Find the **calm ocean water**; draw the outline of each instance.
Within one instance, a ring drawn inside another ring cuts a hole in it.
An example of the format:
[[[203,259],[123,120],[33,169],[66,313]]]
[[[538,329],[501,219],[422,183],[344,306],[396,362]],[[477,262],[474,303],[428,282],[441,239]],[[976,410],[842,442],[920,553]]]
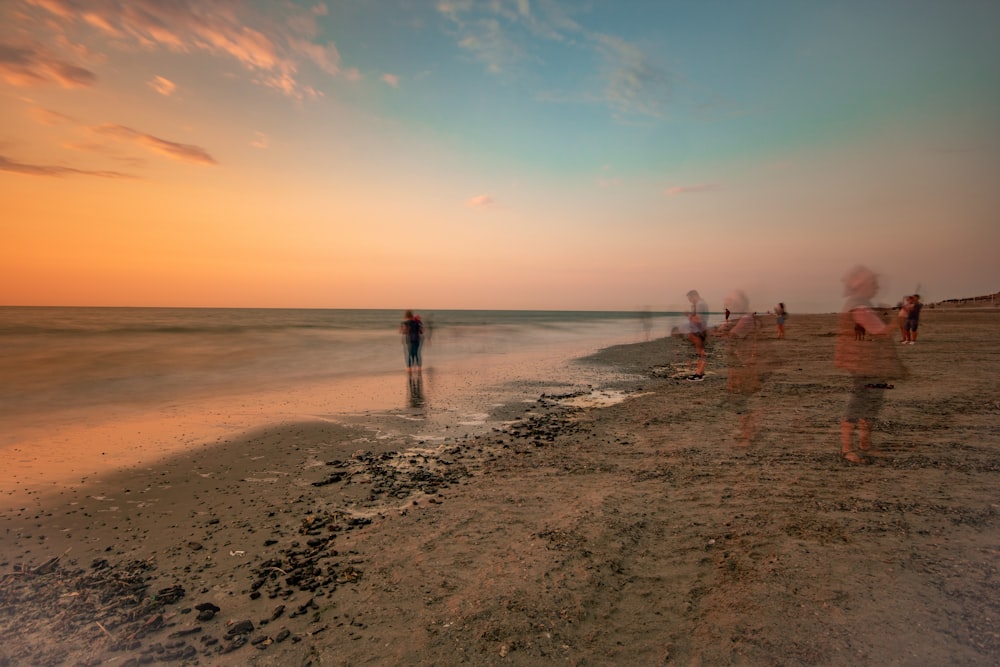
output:
[[[308,384],[344,383],[403,371],[403,354],[398,329],[402,313],[395,310],[338,310],[2,307],[0,315],[0,419],[9,426],[29,419],[33,424],[64,411],[127,405],[147,406]],[[425,368],[440,368],[469,359],[506,357],[515,365],[518,355],[544,350],[571,355],[618,343],[640,341],[648,330],[663,336],[676,318],[666,314],[542,311],[438,311],[421,313],[430,331],[424,355]]]

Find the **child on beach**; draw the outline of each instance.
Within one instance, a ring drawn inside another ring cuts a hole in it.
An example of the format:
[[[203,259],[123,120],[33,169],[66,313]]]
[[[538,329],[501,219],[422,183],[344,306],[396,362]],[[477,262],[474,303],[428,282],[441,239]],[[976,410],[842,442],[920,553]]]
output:
[[[884,403],[884,391],[893,387],[885,381],[904,378],[907,372],[899,360],[890,337],[893,329],[881,320],[875,312],[871,300],[879,289],[877,275],[865,267],[857,266],[847,273],[843,279],[846,301],[839,317],[834,356],[834,365],[849,372],[853,380],[852,394],[841,422],[841,456],[845,463],[858,464],[863,461],[854,446],[854,431],[858,432],[858,446],[862,453],[871,451],[871,429]],[[871,342],[858,339],[855,332],[858,325],[873,337]]]

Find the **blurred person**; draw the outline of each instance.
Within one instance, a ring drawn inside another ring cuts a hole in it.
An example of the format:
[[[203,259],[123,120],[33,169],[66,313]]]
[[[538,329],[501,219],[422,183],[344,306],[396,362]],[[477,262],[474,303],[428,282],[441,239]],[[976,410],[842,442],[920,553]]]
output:
[[[841,423],[841,456],[844,462],[851,464],[863,463],[861,456],[854,446],[854,432],[858,433],[858,446],[863,454],[872,449],[871,432],[875,420],[883,407],[885,391],[894,387],[886,381],[905,378],[906,373],[892,344],[892,328],[875,313],[871,300],[879,290],[878,276],[869,269],[859,265],[850,270],[843,278],[845,302],[839,317],[833,365],[850,373],[853,381],[852,393]],[[856,325],[862,326],[873,341],[858,341],[854,334]]]
[[[405,352],[406,364],[408,373],[412,373],[414,370],[421,371],[421,348],[423,340],[423,327],[421,322],[419,316],[415,316],[411,310],[407,310],[404,315],[404,319],[400,326]]]
[[[761,326],[758,317],[750,310],[748,296],[742,290],[734,290],[725,300],[726,306],[737,316],[733,323],[727,323],[720,329],[726,340],[727,380],[726,388],[729,400],[739,417],[739,445],[745,447],[751,446],[759,428],[760,421],[758,411],[751,403],[752,398],[762,387],[760,367],[758,356],[758,334]]]
[[[901,337],[901,343],[905,344],[908,339],[906,328],[906,322],[908,318],[911,296],[905,296],[898,306],[897,321]]]
[[[775,309],[777,332],[778,339],[785,339],[785,322],[787,315],[787,311],[784,302],[779,302]]]
[[[913,294],[909,299],[909,305],[904,326],[904,344],[915,344],[917,337],[917,330],[919,322],[920,312],[923,306],[920,300],[919,294]]]
[[[653,324],[652,319],[652,314],[648,306],[644,306],[639,312],[640,325],[643,331],[645,341],[649,341],[651,338]]]
[[[708,306],[696,290],[690,290],[686,295],[691,304],[691,310],[688,314],[688,339],[694,345],[698,359],[695,374],[686,379],[693,381],[703,381],[707,353],[705,348],[708,332]]]

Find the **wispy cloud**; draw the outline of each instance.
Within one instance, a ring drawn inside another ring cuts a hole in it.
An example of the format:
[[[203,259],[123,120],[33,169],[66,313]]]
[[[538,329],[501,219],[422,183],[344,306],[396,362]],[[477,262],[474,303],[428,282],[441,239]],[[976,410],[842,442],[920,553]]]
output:
[[[532,48],[543,43],[573,50],[573,59],[578,63],[596,62],[596,68],[588,75],[582,72],[579,78],[588,87],[569,91],[544,90],[536,94],[535,99],[548,102],[607,105],[621,122],[664,118],[673,94],[673,78],[669,70],[638,45],[615,35],[589,29],[574,18],[568,3],[520,0],[475,3],[464,0],[441,0],[436,9],[453,27],[458,46],[486,66],[490,74],[515,73],[525,65],[544,64],[547,59]]]
[[[697,184],[681,186],[673,186],[666,189],[665,193],[671,197],[680,195],[713,191],[721,189],[719,185],[711,183],[704,184]]]
[[[525,13],[517,6],[511,8],[500,2],[493,2],[477,4],[462,0],[450,0],[437,3],[437,11],[452,24],[458,46],[476,60],[483,64],[490,74],[500,74],[512,71],[518,63],[530,59],[521,41],[514,37],[523,21],[530,18],[530,10],[525,2],[520,3]]]
[[[108,123],[90,129],[100,135],[131,141],[147,149],[174,159],[197,164],[208,165],[215,165],[219,163],[204,149],[197,146],[179,143],[146,134],[122,125]]]
[[[480,20],[463,28],[464,35],[458,43],[460,47],[466,50],[485,65],[488,72],[498,74],[509,71],[518,63],[526,59],[526,55],[521,45],[509,36],[498,20],[490,18]]]
[[[42,165],[21,163],[10,159],[0,154],[0,171],[12,172],[26,175],[56,177],[63,177],[71,175],[82,175],[109,178],[134,178],[129,175],[113,171],[89,170],[57,165]]]
[[[147,160],[143,158],[132,155],[125,154],[105,142],[93,141],[66,141],[61,146],[70,150],[94,153],[106,158],[133,168],[141,168],[146,166]]]
[[[177,87],[174,82],[164,77],[156,75],[148,84],[151,88],[163,96],[170,96],[175,92]]]
[[[43,20],[64,36],[73,37],[96,32],[108,48],[156,50],[163,49],[178,53],[205,52],[234,59],[253,75],[253,80],[297,99],[322,95],[319,91],[305,82],[301,74],[303,65],[310,63],[328,75],[357,78],[357,69],[342,69],[338,49],[331,43],[319,43],[316,18],[327,13],[325,5],[319,4],[307,9],[287,4],[277,18],[254,9],[251,3],[191,0],[130,0],[126,2],[119,0],[25,0],[37,10],[32,17],[26,12],[20,15],[24,21]],[[63,78],[86,79],[86,70],[76,72],[63,68]],[[8,59],[24,59],[26,55],[19,51],[8,55]]]
[[[398,87],[399,83],[399,77],[392,74],[386,73],[381,76],[381,80],[390,86],[394,88]]]
[[[38,45],[18,46],[0,42],[0,77],[11,85],[24,87],[54,84],[67,88],[78,88],[92,85],[96,80],[96,75],[86,68],[75,65],[57,57],[49,50]]]
[[[477,209],[490,209],[496,206],[495,200],[490,195],[482,194],[470,198],[466,201],[466,205],[470,208]]]
[[[29,110],[30,115],[39,123],[43,125],[76,124],[77,122],[75,119],[65,114],[49,109],[38,107],[31,107]]]
[[[671,81],[666,71],[650,60],[639,47],[617,37],[596,33],[595,38],[598,52],[603,58],[602,69],[606,84],[604,91],[605,100],[616,112],[625,116],[637,115],[660,118],[664,116],[671,94]]]
[[[250,145],[255,148],[261,149],[265,149],[269,147],[269,139],[268,135],[262,132],[258,131],[254,133],[254,139],[252,140]]]

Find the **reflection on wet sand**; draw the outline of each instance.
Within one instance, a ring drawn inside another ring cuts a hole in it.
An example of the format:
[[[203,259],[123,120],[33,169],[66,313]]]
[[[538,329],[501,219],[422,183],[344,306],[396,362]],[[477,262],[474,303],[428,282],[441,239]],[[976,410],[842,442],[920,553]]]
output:
[[[423,388],[422,373],[419,371],[412,373],[408,373],[408,408],[423,408],[425,403]]]

